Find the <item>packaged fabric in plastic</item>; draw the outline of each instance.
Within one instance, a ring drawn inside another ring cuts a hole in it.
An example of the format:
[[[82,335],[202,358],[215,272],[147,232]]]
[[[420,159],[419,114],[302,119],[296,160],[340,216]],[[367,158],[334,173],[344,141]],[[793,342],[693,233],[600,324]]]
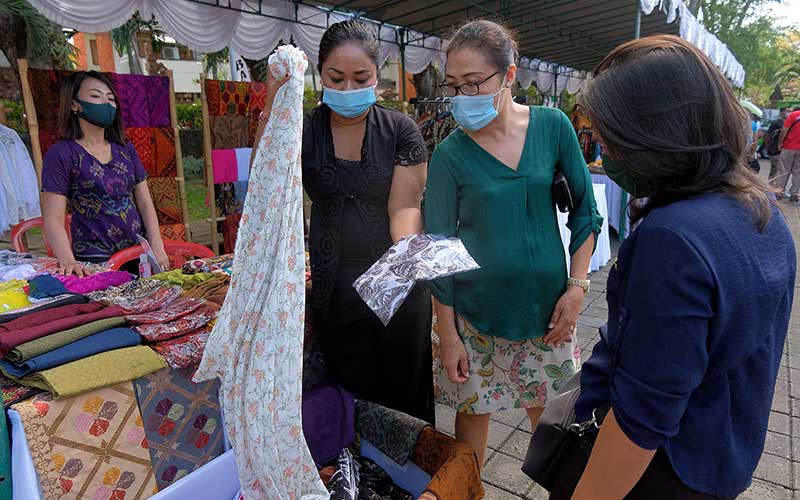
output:
[[[397,242],[365,273],[356,280],[353,285],[361,297],[386,326],[409,294],[417,281],[431,280],[478,269],[479,267],[459,238],[447,238],[440,235],[423,234],[409,236]]]

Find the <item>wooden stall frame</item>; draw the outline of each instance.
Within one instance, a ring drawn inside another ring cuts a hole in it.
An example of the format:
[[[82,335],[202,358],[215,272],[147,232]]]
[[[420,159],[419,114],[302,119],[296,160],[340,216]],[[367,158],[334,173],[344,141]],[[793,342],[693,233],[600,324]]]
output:
[[[206,92],[206,77],[202,73],[200,77],[201,95],[202,123],[203,131],[203,144],[205,173],[207,189],[207,197],[209,209],[209,217],[206,221],[210,224],[211,248],[215,253],[220,254],[217,226],[219,222],[224,221],[224,218],[218,218],[215,195],[215,188],[213,171],[212,150],[210,120],[210,116]]]
[[[41,189],[42,181],[43,158],[39,136],[39,125],[33,97],[28,78],[29,65],[26,59],[22,58],[17,60],[25,110],[31,142],[34,166],[37,174],[38,183]],[[183,223],[185,227],[188,242],[192,241],[189,220],[188,206],[186,196],[185,180],[178,123],[173,74],[172,70],[167,70],[167,74],[170,84],[170,119],[174,134],[176,161],[176,179],[180,199]]]
[[[180,132],[178,124],[173,71],[169,69],[166,71],[170,84],[170,92],[169,96],[170,104],[170,120],[173,128],[176,159],[176,178],[181,205],[183,223],[185,227],[186,237],[187,241],[192,241],[186,192],[186,187],[184,170],[182,156],[182,151],[180,139]]]
[[[17,59],[18,65],[23,97],[23,101],[26,115],[32,148],[34,166],[36,171],[38,181],[40,188],[42,181],[42,170],[43,160],[39,138],[39,126],[32,93],[28,79],[28,61],[25,59]]]

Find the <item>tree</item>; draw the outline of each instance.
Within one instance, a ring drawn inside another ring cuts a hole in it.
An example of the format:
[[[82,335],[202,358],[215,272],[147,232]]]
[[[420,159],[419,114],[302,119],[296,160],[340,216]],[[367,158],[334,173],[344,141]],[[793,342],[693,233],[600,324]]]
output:
[[[111,31],[111,38],[119,54],[127,54],[129,65],[129,70],[131,74],[142,74],[144,73],[141,63],[141,56],[139,52],[139,36],[143,34],[149,37],[152,52],[161,52],[162,43],[157,36],[160,32],[155,19],[144,20],[137,11],[126,23]]]
[[[778,25],[770,13],[771,6],[782,0],[693,0],[687,3],[689,8],[710,32],[727,45],[746,71],[745,93],[756,102],[766,106],[775,84],[781,79],[776,76],[781,68],[792,62],[800,59],[800,47],[787,42],[787,37],[791,36],[791,31]]]
[[[18,71],[17,58],[27,58],[32,67],[46,67],[71,69],[75,66],[73,58],[78,50],[68,42],[67,36],[59,26],[51,22],[41,14],[25,0],[3,0],[0,4],[0,48],[14,69]]]

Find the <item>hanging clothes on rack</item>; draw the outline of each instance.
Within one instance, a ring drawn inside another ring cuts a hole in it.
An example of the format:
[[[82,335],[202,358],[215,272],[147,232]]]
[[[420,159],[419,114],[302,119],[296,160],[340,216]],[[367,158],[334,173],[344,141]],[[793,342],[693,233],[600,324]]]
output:
[[[416,109],[415,114],[423,117],[417,119],[418,126],[425,142],[430,156],[437,145],[447,137],[457,126],[450,110],[450,104],[448,100],[440,99],[418,99],[416,102]]]
[[[303,52],[292,46],[281,46],[269,59],[270,72],[278,79],[288,73],[291,78],[278,90],[264,134],[258,145],[250,174],[250,196],[246,199],[236,244],[234,270],[229,291],[212,332],[194,381],[221,378],[221,401],[227,431],[235,452],[240,482],[247,500],[295,499],[300,500],[327,500],[329,496],[318,474],[302,431],[301,405],[305,288],[303,221],[303,199],[300,157],[301,152],[303,80],[308,63]]]
[[[38,181],[31,158],[25,145],[17,133],[4,125],[0,125],[0,234],[6,231],[23,220],[41,216]]]

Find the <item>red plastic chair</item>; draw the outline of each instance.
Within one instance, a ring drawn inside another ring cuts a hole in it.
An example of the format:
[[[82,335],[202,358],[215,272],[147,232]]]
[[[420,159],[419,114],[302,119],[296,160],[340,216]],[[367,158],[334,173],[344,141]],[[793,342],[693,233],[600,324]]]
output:
[[[25,237],[25,233],[35,228],[41,228],[47,255],[54,258],[54,253],[46,237],[44,230],[44,221],[43,217],[35,217],[21,222],[12,228],[11,236],[13,248],[15,252],[24,253],[28,251]],[[69,239],[71,240],[71,234],[70,230],[71,214],[65,214],[65,228]]]
[[[164,247],[173,269],[182,266],[185,262],[184,256],[190,256],[196,258],[209,258],[215,256],[214,252],[205,246],[196,243],[172,240],[164,240]],[[144,252],[140,245],[136,245],[120,251],[111,256],[108,262],[108,267],[113,270],[118,270],[125,264],[131,261],[138,260],[140,255]]]

